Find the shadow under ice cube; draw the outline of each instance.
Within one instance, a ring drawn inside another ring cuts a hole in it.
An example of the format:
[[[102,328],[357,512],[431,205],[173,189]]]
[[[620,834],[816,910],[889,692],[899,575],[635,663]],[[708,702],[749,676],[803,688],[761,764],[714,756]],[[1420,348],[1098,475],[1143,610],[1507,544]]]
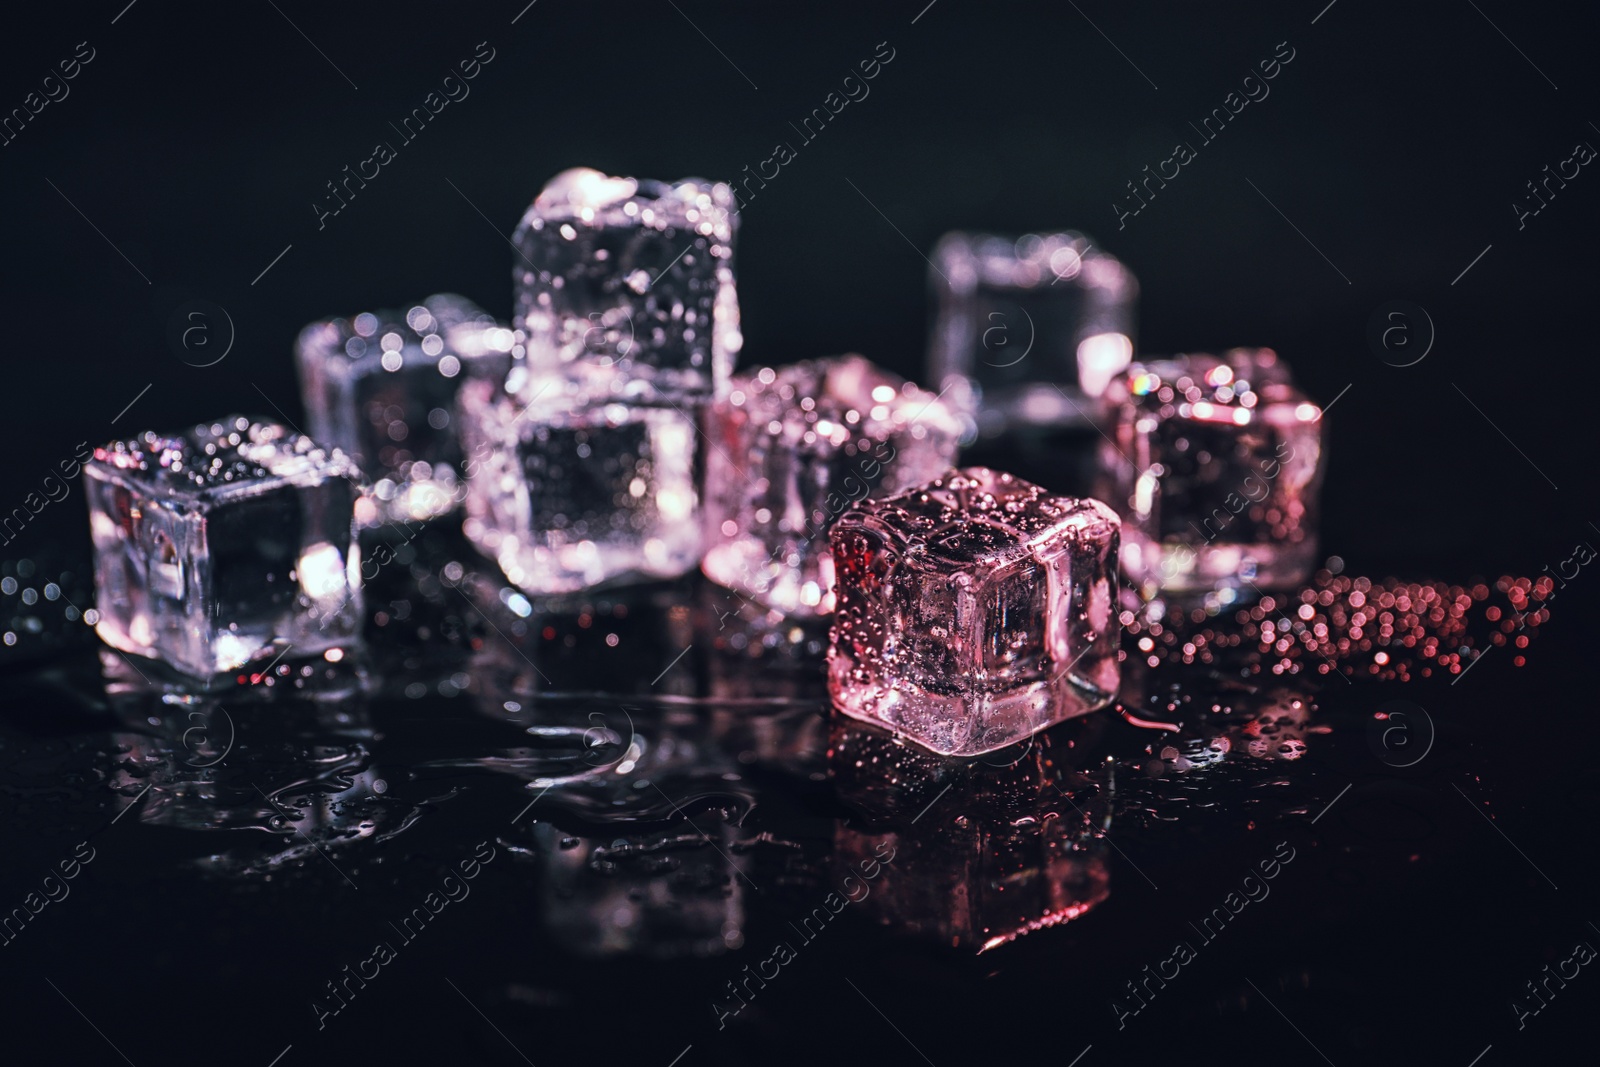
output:
[[[993,751],[1061,720],[1101,707],[1113,699],[1119,679],[1115,587],[1119,520],[1099,501],[1056,496],[1018,478],[982,468],[951,470],[937,480],[896,497],[864,501],[839,519],[830,534],[838,600],[830,639],[829,686],[836,709],[848,716],[887,727],[938,753],[965,756]]]
[[[351,647],[358,639],[362,615],[359,562],[354,544],[354,508],[361,491],[356,466],[338,450],[329,452],[278,424],[231,416],[169,437],[150,432],[97,449],[84,471],[96,561],[98,634],[116,650],[163,661],[185,675],[206,681],[251,666],[262,666],[292,651],[296,658]]]

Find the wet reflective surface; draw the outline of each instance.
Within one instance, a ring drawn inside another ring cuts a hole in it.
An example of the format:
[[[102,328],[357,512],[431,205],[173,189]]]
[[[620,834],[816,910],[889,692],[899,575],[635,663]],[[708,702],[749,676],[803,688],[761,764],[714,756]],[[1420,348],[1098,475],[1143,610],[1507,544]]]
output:
[[[340,1063],[375,1054],[461,1063],[683,1062],[815,1061],[965,1063],[1015,1044],[1075,1056],[1312,1063],[1319,1049],[1337,1063],[1422,1055],[1462,1063],[1515,1030],[1514,998],[1578,940],[1600,943],[1580,906],[1594,848],[1573,835],[1597,793],[1583,747],[1561,739],[1585,711],[1550,698],[1578,631],[1548,624],[1520,670],[1506,651],[1470,673],[1402,680],[1334,669],[1337,642],[1286,659],[1268,632],[1170,608],[1124,636],[1124,688],[1117,703],[976,759],[943,758],[827,711],[824,626],[783,620],[700,577],[539,603],[512,589],[455,535],[433,529],[395,548],[368,594],[369,660],[334,678],[284,666],[235,693],[185,698],[82,639],[53,597],[37,632],[9,646],[0,740],[0,809],[8,838],[3,956],[19,1013],[70,998],[132,1062]],[[1397,980],[1406,991],[1391,1014],[1367,1010]],[[1477,662],[1463,637],[1451,662]]]

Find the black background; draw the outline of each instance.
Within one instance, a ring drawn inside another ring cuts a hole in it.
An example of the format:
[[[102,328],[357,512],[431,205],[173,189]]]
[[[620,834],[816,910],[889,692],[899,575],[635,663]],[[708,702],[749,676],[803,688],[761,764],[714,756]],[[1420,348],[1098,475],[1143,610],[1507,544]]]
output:
[[[1082,228],[1127,262],[1142,282],[1140,350],[1153,353],[1259,343],[1279,349],[1313,398],[1334,400],[1322,540],[1355,571],[1459,580],[1552,568],[1594,532],[1594,233],[1600,194],[1588,167],[1520,231],[1512,204],[1581,140],[1600,145],[1591,20],[1572,6],[1450,3],[1402,8],[1374,3],[1127,7],[962,2],[824,5],[534,3],[456,4],[189,4],[112,0],[6,13],[0,111],[10,110],[84,40],[95,60],[0,153],[10,449],[0,479],[7,513],[78,445],[238,410],[300,417],[290,346],[304,322],[456,290],[503,316],[510,312],[510,228],[545,179],[575,164],[639,176],[737,178],[886,40],[896,58],[744,211],[737,255],[746,362],[781,362],[850,350],[919,377],[929,311],[924,253],[948,229]],[[1514,837],[1561,885],[1559,901],[1454,795],[1440,771],[1419,831],[1370,805],[1323,854],[1335,858],[1369,830],[1365,868],[1391,872],[1378,881],[1319,866],[1315,922],[1285,902],[1242,955],[1301,945],[1340,978],[1331,992],[1275,998],[1339,1064],[1418,1057],[1464,1065],[1492,1040],[1487,1066],[1555,1053],[1579,1030],[1600,980],[1587,974],[1520,1037],[1505,1006],[1524,981],[1590,933],[1595,781],[1583,768],[1593,706],[1583,669],[1593,594],[1576,591],[1528,671],[1485,674],[1430,698],[1462,715],[1451,774],[1492,770],[1519,817]],[[153,879],[93,905],[92,941],[67,921],[52,934],[79,974],[97,973],[97,1022],[115,1017],[116,988],[134,988],[145,1033],[113,1027],[134,1062],[266,1062],[278,1051],[277,1002],[139,985],[145,964],[196,938],[230,981],[259,993],[227,944],[297,943],[299,924],[346,922],[343,913],[293,914],[199,888],[192,899],[156,899]],[[1008,1002],[978,990],[983,968],[929,974],[900,958],[872,981],[905,984],[887,1011],[940,1067],[986,1053],[1065,1063],[1106,1030],[1102,999],[1087,1037],[1062,1002],[1119,981],[1164,951],[1161,904],[1126,876],[1099,932],[1030,949],[1036,994]],[[683,1044],[664,1017],[634,1011],[679,977],[665,969],[583,977],[585,1008],[515,1032],[534,1062],[668,1062]],[[910,1051],[855,1002],[833,1031],[840,992],[817,961],[784,1012],[715,1056],[732,1063],[794,1051],[904,1062]],[[1141,1034],[1147,1055],[1321,1063],[1277,1015],[1229,1008],[1232,972]],[[360,196],[320,231],[312,203],[484,40],[496,58]],[[1112,202],[1282,42],[1296,58],[1143,212],[1119,229]],[[80,1063],[108,1051],[27,969],[3,959],[7,1031],[47,1056]],[[300,1063],[404,1053],[424,1031],[430,1060],[448,1057],[456,1031],[433,1032],[420,992],[412,1020],[371,1016]],[[1394,298],[1425,306],[1438,330],[1432,353],[1415,367],[1388,367],[1366,344],[1368,316]],[[238,337],[222,363],[195,369],[168,340],[173,313],[195,298],[226,308]],[[15,556],[83,533],[77,487],[7,551]],[[1402,878],[1410,838],[1445,834],[1450,863]],[[463,1048],[460,1062],[517,1062],[503,1045]],[[455,950],[466,959],[501,936],[487,920]],[[282,1004],[325,978],[324,952]],[[294,965],[278,959],[261,984],[283,982]]]
[[[11,345],[6,359],[16,446],[3,483],[18,500],[80,441],[239,411],[299,413],[290,351],[304,322],[455,290],[508,315],[511,251],[503,239],[546,178],[575,164],[631,175],[735,177],[761,160],[883,40],[896,52],[877,79],[747,207],[738,250],[746,361],[779,362],[854,349],[914,377],[920,373],[929,308],[923,252],[950,228],[1082,228],[1126,260],[1142,281],[1141,350],[1154,353],[1247,344],[1278,347],[1311,395],[1326,403],[1354,383],[1330,414],[1332,469],[1325,502],[1326,541],[1355,565],[1538,571],[1600,515],[1588,502],[1593,454],[1583,408],[1597,381],[1587,317],[1596,269],[1585,247],[1600,205],[1581,174],[1519,232],[1512,205],[1529,181],[1595,137],[1589,23],[1566,7],[1487,12],[1555,87],[1467,2],[1405,9],[1341,0],[1312,26],[1317,4],[1131,9],[939,1],[913,25],[917,3],[790,6],[536,3],[512,26],[519,4],[162,5],[149,0],[110,24],[120,4],[66,5],[9,17],[3,107],[12,108],[84,39],[97,51],[63,102],[49,105],[0,156]],[[349,207],[319,230],[313,206],[345,165],[354,165],[484,40],[497,58]],[[1380,363],[1364,340],[1370,313],[1393,298],[1421,303],[1438,328],[1433,353],[1410,369]],[[225,307],[238,331],[234,350],[215,368],[187,367],[166,336],[173,313],[194,297]],[[1284,40],[1296,57],[1212,144],[1200,146],[1190,129]],[[1112,203],[1180,138],[1196,142],[1201,155],[1120,231]],[[133,269],[48,183],[52,182],[138,267]],[[1334,263],[1337,271],[1248,184],[1254,183]],[[154,386],[115,428],[109,420],[149,383]]]

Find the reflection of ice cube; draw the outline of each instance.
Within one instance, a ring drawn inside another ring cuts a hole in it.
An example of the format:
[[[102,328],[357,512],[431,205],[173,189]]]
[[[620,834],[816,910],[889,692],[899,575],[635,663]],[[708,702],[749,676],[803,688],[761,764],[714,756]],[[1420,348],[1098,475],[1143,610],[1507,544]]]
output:
[[[696,427],[691,416],[675,407],[654,408],[612,403],[572,407],[563,402],[522,404],[488,382],[472,382],[462,391],[461,408],[469,454],[466,534],[522,589],[531,593],[571,592],[625,576],[674,577],[694,568],[700,556],[699,500],[694,477]]]
[[[1116,692],[1118,676],[1114,582],[1119,526],[1116,516],[1101,502],[1053,496],[1010,475],[971,467],[897,496],[864,501],[841,518],[831,534],[839,600],[830,639],[829,680],[835,707],[845,715],[887,726],[937,752],[967,756],[992,751],[1057,721],[1103,706]]]
[[[864,912],[890,928],[944,945],[983,952],[1029,933],[1076,919],[1109,896],[1109,873],[1097,837],[1111,817],[1088,798],[1072,802],[1068,790],[1081,787],[1102,723],[1084,718],[979,761],[940,758],[844,720],[835,720],[828,734],[829,778],[855,815],[836,824],[833,858],[836,869],[860,884],[856,892]]]
[[[798,708],[819,722],[824,720],[816,713],[827,705],[825,657],[828,643],[827,620],[790,617],[709,582],[699,582],[693,641],[696,650],[704,650],[709,698],[720,707],[737,706],[736,723],[756,734],[767,713],[780,708]]]
[[[337,699],[277,691],[269,714],[249,714],[232,699],[155,692],[140,683],[119,657],[107,652],[135,680],[131,691],[118,683],[107,687],[111,712],[126,726],[110,735],[117,755],[109,769],[108,788],[126,797],[149,793],[134,816],[141,822],[188,831],[226,831],[213,852],[195,862],[205,869],[230,874],[265,874],[318,859],[315,849],[332,850],[370,837],[387,822],[398,821],[406,808],[378,798],[387,786],[373,764],[368,746],[372,733],[366,707],[359,699]],[[341,876],[325,864],[320,871],[337,883]]]
[[[577,838],[546,822],[533,826],[542,857],[541,914],[555,940],[570,951],[587,958],[641,957],[663,959],[719,955],[742,944],[744,877],[730,859],[735,829],[712,815],[701,815],[701,821],[714,827],[715,838],[689,826],[652,831],[612,826],[603,837]]]
[[[470,373],[502,379],[510,364],[513,334],[459,295],[433,295],[408,310],[367,313],[309,324],[299,335],[297,353],[303,396],[313,438],[348,453],[366,472],[373,489],[362,518],[368,523],[424,520],[452,511],[460,501],[455,393]]]
[[[548,695],[580,692],[602,692],[622,700],[630,696],[677,699],[700,696],[697,652],[684,652],[697,640],[682,584],[619,585],[582,596],[527,597],[496,573],[476,572],[466,575],[450,594],[459,611],[461,593],[471,601],[470,615],[484,639],[476,641],[469,673],[486,713],[496,717],[524,715],[545,723],[553,713],[536,704]],[[620,705],[611,704],[612,716]]]
[[[740,946],[752,854],[746,820],[755,799],[713,734],[713,723],[703,709],[662,701],[618,702],[602,699],[525,703],[520,712],[490,711],[503,721],[525,723],[534,752],[545,747],[544,737],[567,730],[565,745],[573,757],[565,768],[518,767],[519,760],[497,760],[487,768],[525,778],[531,810],[528,824],[539,852],[541,912],[554,938],[583,957],[640,956],[658,958],[713,955]],[[582,730],[582,751],[572,749],[571,731]]]
[[[1102,446],[1100,494],[1124,515],[1123,568],[1148,596],[1160,590],[1182,592],[1244,587],[1281,588],[1305,580],[1315,562],[1318,500],[1322,468],[1321,410],[1290,384],[1286,367],[1271,349],[1236,349],[1219,356],[1196,354],[1138,363],[1112,382],[1106,398],[1115,408],[1113,439]]]
[[[936,477],[953,461],[962,425],[937,397],[880,370],[862,357],[851,355],[741,373],[732,383],[726,397],[713,403],[710,434],[717,447],[708,450],[705,574],[721,584],[791,615],[828,614],[833,608],[833,569],[825,532],[846,508],[870,494],[887,496]]]
[[[951,374],[972,380],[981,397],[980,425],[1033,422],[1044,397],[1058,405],[1062,388],[1078,404],[1098,394],[1131,357],[1138,284],[1119,260],[1099,249],[1086,236],[1068,231],[1014,238],[983,234],[951,233],[942,238],[934,254],[933,285],[937,295],[938,315],[929,355],[931,381],[942,382]],[[1060,416],[1067,421],[1083,417],[1069,408]]]
[[[234,416],[169,437],[149,433],[100,448],[85,469],[95,551],[100,636],[124,652],[160,659],[193,678],[210,679],[293,649],[297,657],[349,646],[356,641],[361,613],[358,564],[352,533],[358,471],[340,451],[328,452],[281,426]]]
[[[734,284],[733,245],[736,223],[733,194],[727,185],[687,179],[676,184],[611,177],[583,168],[566,171],[552,179],[529,208],[513,235],[516,325],[527,333],[529,367],[536,380],[548,375],[587,381],[586,392],[614,392],[627,399],[668,401],[685,405],[714,393],[726,379],[742,342]]]
[[[1022,827],[980,818],[939,825],[940,834],[911,832],[865,833],[842,821],[836,829],[834,860],[839,870],[864,882],[872,892],[862,900],[865,912],[883,924],[938,944],[983,953],[1020,937],[1079,918],[1109,896],[1110,878],[1103,852],[1085,843],[1091,834],[1068,811],[1069,818],[1030,819]],[[865,881],[869,872],[876,872],[876,884]]]

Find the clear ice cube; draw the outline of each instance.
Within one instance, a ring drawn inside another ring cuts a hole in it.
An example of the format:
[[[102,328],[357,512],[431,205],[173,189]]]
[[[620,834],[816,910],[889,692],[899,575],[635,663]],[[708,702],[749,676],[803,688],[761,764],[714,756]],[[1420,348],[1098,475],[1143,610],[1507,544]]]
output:
[[[459,398],[469,480],[466,532],[522,590],[534,593],[565,593],[623,578],[675,577],[694,567],[702,552],[697,484],[703,404],[724,389],[740,341],[732,259],[736,219],[732,191],[724,184],[688,180],[672,185],[576,169],[555,176],[538,196],[515,231],[515,308],[518,337],[504,382],[470,381]]]
[[[362,616],[358,551],[354,543],[354,509],[361,492],[357,466],[338,450],[327,451],[278,424],[231,416],[169,437],[150,432],[99,448],[84,469],[96,563],[98,634],[115,649],[164,662],[188,677],[208,680],[293,653],[296,659],[352,646],[358,639]]]
[[[1119,522],[1110,508],[1096,500],[1058,497],[1011,475],[980,468],[948,471],[937,480],[894,497],[862,501],[838,520],[830,533],[838,602],[830,635],[829,685],[835,708],[847,716],[889,728],[940,754],[966,756],[993,751],[1053,723],[1098,708],[1112,700],[1119,680],[1115,583]]]
[[[612,393],[631,401],[655,401],[688,406],[715,393],[726,380],[742,342],[734,280],[733,247],[737,219],[733,194],[728,185],[688,179],[674,184],[608,176],[581,167],[558,174],[541,191],[514,232],[515,325],[526,332],[530,375],[538,380],[550,375],[583,380],[584,395]]]
[[[693,416],[677,407],[650,407],[621,403],[571,404],[566,396],[526,403],[489,380],[474,380],[464,386],[459,397],[468,475],[466,534],[480,550],[497,562],[508,579],[524,591],[535,594],[569,593],[622,578],[668,578],[686,573],[699,561],[701,542],[695,474],[697,426]]]
[[[1114,406],[1114,428],[1102,448],[1102,493],[1123,515],[1122,570],[1144,594],[1283,588],[1307,579],[1316,561],[1318,500],[1323,464],[1321,409],[1290,384],[1287,368],[1271,349],[1235,349],[1221,355],[1193,354],[1136,364],[1107,391],[1106,400]]]
[[[733,380],[727,395],[712,405],[709,434],[715,446],[707,450],[706,555],[701,568],[709,578],[788,615],[824,615],[833,611],[833,569],[826,532],[847,507],[870,495],[891,495],[933,479],[952,465],[962,427],[958,419],[936,396],[881,370],[859,355],[848,355],[744,372]]]
[[[1084,399],[1099,396],[1114,375],[1126,368],[1132,357],[1138,285],[1128,268],[1081,233],[1066,231],[1013,237],[956,232],[945,235],[935,249],[930,277],[937,301],[937,316],[929,351],[930,379],[943,385],[954,375],[972,387],[980,433],[994,436],[1015,425],[1083,423],[1090,409]]]
[[[373,488],[358,510],[364,524],[425,521],[456,509],[462,494],[455,396],[470,373],[503,378],[509,369],[512,333],[464,297],[438,293],[403,311],[382,311],[311,323],[301,332],[296,346],[302,391],[312,438],[343,451],[359,464]]]

